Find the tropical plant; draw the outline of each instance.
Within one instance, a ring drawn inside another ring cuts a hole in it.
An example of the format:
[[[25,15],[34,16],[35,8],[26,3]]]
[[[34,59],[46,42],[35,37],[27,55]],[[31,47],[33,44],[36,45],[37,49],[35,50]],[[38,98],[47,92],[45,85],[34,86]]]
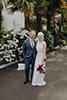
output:
[[[0,32],[2,28],[2,10],[7,7],[7,0],[0,0]],[[1,35],[0,34],[0,36],[1,36]]]
[[[31,2],[27,0],[9,0],[8,3],[9,5],[13,5],[11,7],[11,11],[13,12],[17,10],[22,11],[20,12],[24,12],[25,18],[25,28],[27,29],[29,26],[30,20],[32,20],[34,11],[34,4]]]
[[[46,0],[33,0],[35,1],[34,6],[35,4],[35,10],[36,22],[36,28],[37,32],[42,30],[42,25],[41,21],[42,17],[44,17],[46,13],[45,14],[46,10]]]

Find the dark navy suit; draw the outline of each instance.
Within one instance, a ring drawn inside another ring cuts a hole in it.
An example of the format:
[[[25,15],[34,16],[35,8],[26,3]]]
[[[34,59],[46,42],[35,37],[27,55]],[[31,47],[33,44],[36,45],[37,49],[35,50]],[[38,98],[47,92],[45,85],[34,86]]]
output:
[[[29,79],[30,67],[30,63],[31,65],[31,80],[33,75],[34,66],[36,55],[36,42],[34,40],[34,45],[33,49],[30,43],[30,39],[28,39],[24,41],[23,46],[23,54],[25,66],[25,72],[27,82]]]

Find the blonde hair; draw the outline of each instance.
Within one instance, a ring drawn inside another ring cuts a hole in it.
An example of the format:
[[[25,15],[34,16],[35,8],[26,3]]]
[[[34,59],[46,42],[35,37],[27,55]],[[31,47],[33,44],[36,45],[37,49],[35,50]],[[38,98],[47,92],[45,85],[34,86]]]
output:
[[[38,34],[38,38],[40,36],[42,36],[42,40],[44,40],[44,36],[43,32],[39,32]]]
[[[44,37],[44,36],[43,32],[38,32],[38,36],[40,36],[40,35]]]

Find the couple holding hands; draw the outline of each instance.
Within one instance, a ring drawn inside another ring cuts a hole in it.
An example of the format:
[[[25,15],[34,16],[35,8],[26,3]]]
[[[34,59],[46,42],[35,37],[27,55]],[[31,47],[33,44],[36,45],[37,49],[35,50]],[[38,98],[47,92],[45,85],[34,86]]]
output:
[[[45,73],[46,71],[44,65],[44,61],[46,58],[46,42],[44,40],[44,34],[41,32],[40,31],[37,35],[37,39],[38,37],[37,41],[35,41],[36,33],[35,31],[31,31],[29,34],[29,38],[24,41],[23,46],[23,52],[25,67],[25,75],[26,79],[24,83],[25,84],[29,83],[29,79],[30,69],[31,68],[31,78],[30,82],[31,80],[31,85],[34,86],[42,86],[46,85],[45,77]],[[31,67],[30,66],[31,64]]]

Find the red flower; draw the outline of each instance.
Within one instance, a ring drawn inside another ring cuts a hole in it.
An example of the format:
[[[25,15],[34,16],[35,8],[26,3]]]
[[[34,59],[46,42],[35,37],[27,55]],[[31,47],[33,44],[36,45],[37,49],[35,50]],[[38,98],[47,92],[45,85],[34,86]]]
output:
[[[44,70],[43,65],[44,64],[40,64],[38,68],[37,67],[37,71],[38,71],[42,74],[46,72],[46,70]]]

